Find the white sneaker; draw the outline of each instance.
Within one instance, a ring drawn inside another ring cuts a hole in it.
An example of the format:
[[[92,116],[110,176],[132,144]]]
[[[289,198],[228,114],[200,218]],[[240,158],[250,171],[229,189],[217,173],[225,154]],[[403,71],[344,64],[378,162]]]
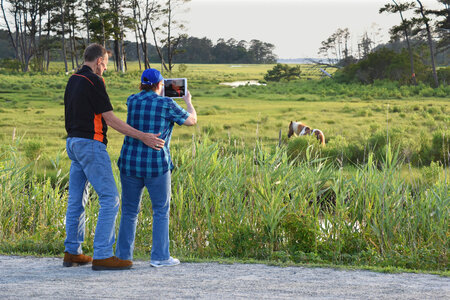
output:
[[[156,260],[152,260],[150,261],[150,265],[154,267],[161,267],[174,266],[180,264],[180,262],[178,259],[171,257],[169,259],[160,261]]]

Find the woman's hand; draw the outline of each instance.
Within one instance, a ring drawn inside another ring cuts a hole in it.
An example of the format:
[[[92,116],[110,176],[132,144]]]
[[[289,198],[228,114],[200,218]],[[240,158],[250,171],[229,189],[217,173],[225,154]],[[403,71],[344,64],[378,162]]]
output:
[[[190,93],[188,89],[187,91],[187,94],[182,97],[186,104],[192,103],[191,102],[191,100],[192,98]]]
[[[183,98],[187,106],[187,110],[190,114],[189,116],[183,124],[183,125],[190,126],[195,125],[197,122],[197,114],[195,109],[192,104],[191,94],[188,90],[187,93]]]

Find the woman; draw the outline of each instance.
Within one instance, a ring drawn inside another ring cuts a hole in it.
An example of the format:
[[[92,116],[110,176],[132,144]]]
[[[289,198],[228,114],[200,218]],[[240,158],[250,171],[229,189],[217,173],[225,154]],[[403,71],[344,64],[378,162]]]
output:
[[[170,256],[169,249],[169,212],[171,192],[171,171],[173,167],[170,154],[170,141],[174,124],[191,126],[197,123],[197,114],[191,102],[191,96],[189,92],[183,98],[187,106],[186,111],[173,100],[167,97],[161,97],[164,85],[161,73],[155,69],[146,69],[141,76],[140,93],[129,96],[127,100],[128,112],[127,123],[133,127],[144,132],[160,133],[159,137],[166,142],[160,151],[154,150],[138,140],[130,137],[125,137],[118,164],[120,171],[122,190],[122,213],[116,249],[116,256],[122,259],[132,260],[137,222],[142,192],[145,186],[148,191],[152,202],[153,216],[153,240],[150,265],[157,267],[179,265],[179,260]]]

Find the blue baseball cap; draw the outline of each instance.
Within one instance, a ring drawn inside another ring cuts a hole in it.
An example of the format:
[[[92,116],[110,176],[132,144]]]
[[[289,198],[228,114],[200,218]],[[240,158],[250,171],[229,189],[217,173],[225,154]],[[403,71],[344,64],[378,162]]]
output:
[[[164,79],[160,72],[156,69],[149,68],[151,69],[146,69],[142,74],[141,79],[141,83],[151,85],[159,82],[163,80],[165,80]]]

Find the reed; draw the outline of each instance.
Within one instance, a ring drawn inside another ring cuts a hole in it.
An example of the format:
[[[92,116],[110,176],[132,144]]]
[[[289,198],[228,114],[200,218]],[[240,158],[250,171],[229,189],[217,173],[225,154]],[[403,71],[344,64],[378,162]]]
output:
[[[236,151],[235,142],[221,143],[213,142],[206,136],[193,136],[192,145],[174,148],[173,156],[176,167],[172,175],[171,225],[170,230],[172,253],[186,257],[231,257],[314,263],[321,262],[358,265],[389,266],[429,270],[448,270],[449,202],[448,170],[441,165],[433,166],[440,169],[436,180],[423,184],[406,183],[400,175],[403,165],[398,152],[387,146],[383,160],[377,161],[373,152],[367,155],[366,162],[350,170],[310,153],[303,158],[291,159],[285,147],[268,147],[257,141],[252,149],[247,151]],[[34,165],[23,165],[15,146],[3,150],[0,161],[0,251],[5,252],[28,251],[46,253],[61,253],[63,249],[65,207],[67,199],[67,187],[60,172],[55,183],[29,174]],[[143,254],[150,249],[152,216],[150,200],[145,192],[139,217],[135,251]],[[98,209],[95,193],[91,193],[87,207],[86,250],[90,253]],[[59,165],[55,157],[55,169]]]

